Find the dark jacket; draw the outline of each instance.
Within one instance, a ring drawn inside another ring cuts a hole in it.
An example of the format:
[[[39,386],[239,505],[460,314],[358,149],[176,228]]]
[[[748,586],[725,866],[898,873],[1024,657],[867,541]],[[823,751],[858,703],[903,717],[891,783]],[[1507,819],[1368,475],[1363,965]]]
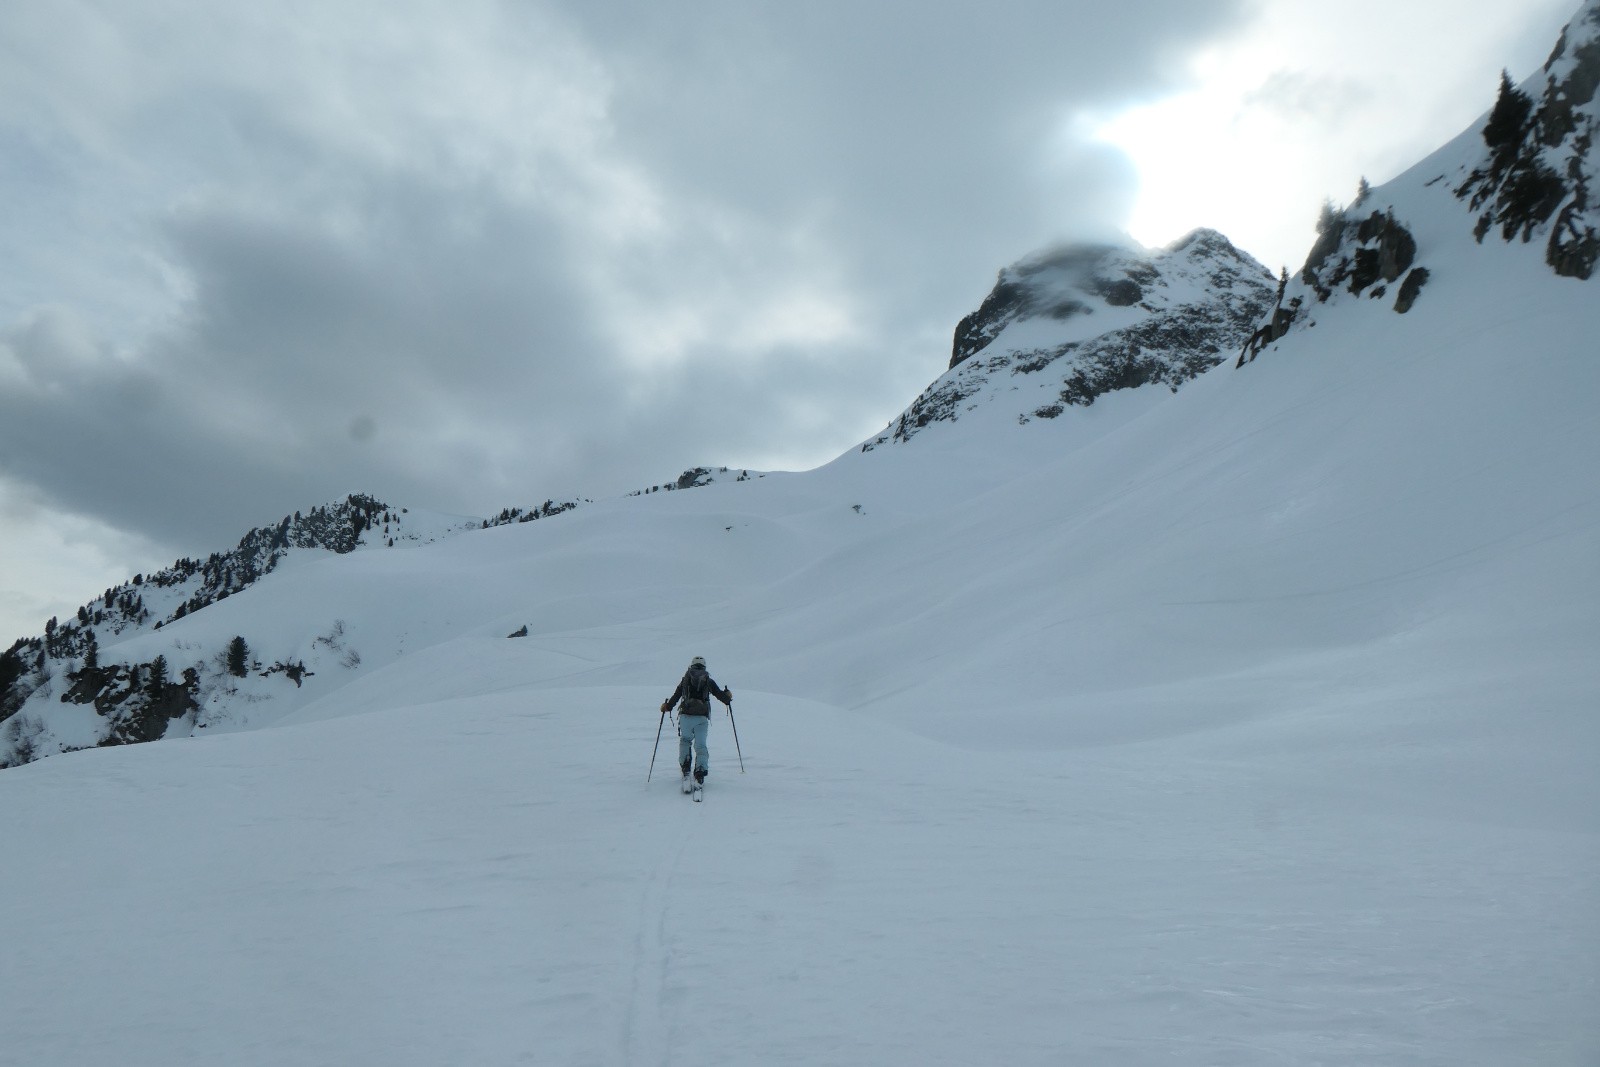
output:
[[[723,689],[713,680],[703,668],[690,667],[665,705],[665,710],[671,710],[682,698],[683,704],[680,714],[688,716],[710,716],[709,700],[688,695],[696,692],[713,694],[726,705],[731,705],[731,692]]]

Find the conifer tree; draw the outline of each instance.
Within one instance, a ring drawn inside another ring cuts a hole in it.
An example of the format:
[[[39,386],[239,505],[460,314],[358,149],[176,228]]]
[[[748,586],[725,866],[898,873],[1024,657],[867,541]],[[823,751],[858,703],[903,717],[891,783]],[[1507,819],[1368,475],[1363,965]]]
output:
[[[1512,83],[1509,73],[1503,69],[1498,97],[1483,131],[1483,138],[1486,144],[1498,154],[1503,150],[1511,148],[1519,143],[1533,109],[1533,101]]]
[[[167,684],[168,676],[168,666],[164,655],[158,655],[150,664],[146,690],[152,695],[159,695]]]
[[[6,695],[13,684],[27,672],[21,655],[22,641],[18,643],[0,655],[0,697]]]
[[[236,677],[245,677],[248,671],[248,661],[249,651],[246,643],[242,636],[235,636],[230,643],[227,650],[227,669],[230,674]]]
[[[1321,234],[1326,234],[1338,228],[1343,222],[1343,211],[1335,205],[1331,199],[1325,199],[1319,211],[1319,215],[1316,225],[1316,233]]]

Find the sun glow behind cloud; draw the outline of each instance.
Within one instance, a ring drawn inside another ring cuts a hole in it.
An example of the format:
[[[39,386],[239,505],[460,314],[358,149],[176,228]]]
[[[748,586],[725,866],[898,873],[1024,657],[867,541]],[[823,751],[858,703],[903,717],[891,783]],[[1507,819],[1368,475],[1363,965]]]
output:
[[[1313,224],[1322,200],[1351,201],[1362,176],[1379,185],[1419,159],[1418,145],[1436,147],[1458,134],[1491,105],[1499,70],[1507,66],[1518,79],[1536,66],[1570,10],[1569,0],[1534,0],[1522,5],[1450,4],[1432,1],[1396,5],[1375,0],[1356,0],[1333,19],[1327,10],[1297,3],[1265,4],[1244,34],[1199,53],[1191,62],[1188,90],[1100,118],[1092,124],[1095,136],[1128,155],[1138,174],[1138,192],[1126,228],[1146,245],[1164,245],[1199,225],[1217,228],[1268,265],[1298,267],[1314,237]]]
[[[1272,151],[1294,133],[1274,116],[1243,103],[1249,88],[1225,73],[1188,93],[1122,113],[1101,124],[1096,135],[1125,152],[1137,169],[1138,191],[1127,225],[1130,235],[1147,246],[1162,246],[1198,226],[1214,227],[1265,262],[1286,261],[1307,244],[1316,202],[1317,170],[1297,154]],[[1305,230],[1291,223],[1298,213],[1307,217]]]

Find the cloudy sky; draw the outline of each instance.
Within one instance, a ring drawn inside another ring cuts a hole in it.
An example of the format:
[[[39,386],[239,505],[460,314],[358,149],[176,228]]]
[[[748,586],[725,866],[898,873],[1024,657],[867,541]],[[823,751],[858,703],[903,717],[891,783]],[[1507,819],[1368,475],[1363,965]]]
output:
[[[946,365],[953,324],[983,298],[999,268],[1049,243],[1123,233],[1152,247],[1212,225],[1273,268],[1302,261],[1321,199],[1349,200],[1361,175],[1379,184],[1464,127],[1490,105],[1502,66],[1521,79],[1542,61],[1578,0],[1122,0],[767,2],[760,0],[283,0],[37,0],[0,9],[0,646],[137,572],[232,545],[246,529],[356,490],[402,505],[478,515],[546,499],[616,495],[701,464],[801,470],[826,461],[882,426]]]

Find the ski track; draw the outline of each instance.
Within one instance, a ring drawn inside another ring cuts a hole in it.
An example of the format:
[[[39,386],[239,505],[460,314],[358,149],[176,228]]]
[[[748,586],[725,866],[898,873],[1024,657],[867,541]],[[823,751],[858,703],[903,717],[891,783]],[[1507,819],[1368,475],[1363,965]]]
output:
[[[668,977],[674,963],[668,932],[675,884],[690,838],[687,829],[681,831],[669,857],[656,861],[641,893],[628,971],[629,993],[621,1029],[621,1062],[625,1067],[666,1066],[670,1063],[671,1034],[666,1007]],[[674,796],[681,796],[674,784]]]

